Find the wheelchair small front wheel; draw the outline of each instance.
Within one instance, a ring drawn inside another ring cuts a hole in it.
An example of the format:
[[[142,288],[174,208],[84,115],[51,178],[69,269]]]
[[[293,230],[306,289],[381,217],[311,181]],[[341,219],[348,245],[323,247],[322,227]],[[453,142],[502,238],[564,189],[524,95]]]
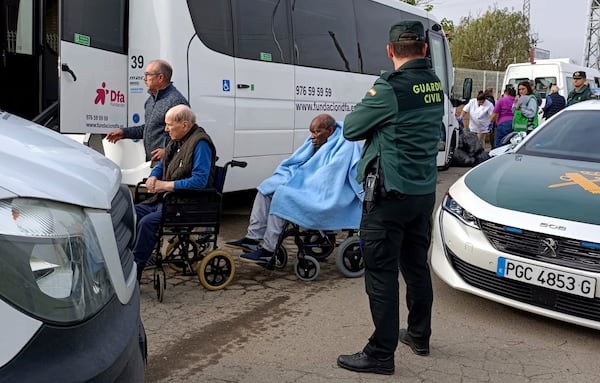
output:
[[[162,303],[164,296],[164,292],[166,285],[166,276],[164,270],[161,268],[156,268],[154,272],[154,287],[156,291],[158,301]]]
[[[275,268],[280,269],[281,269],[285,268],[288,262],[288,254],[287,250],[283,244],[281,244],[278,248],[275,255]]]
[[[224,288],[233,280],[235,272],[235,265],[233,257],[229,252],[222,250],[214,250],[205,256],[200,263],[197,272],[200,282],[207,290],[214,291],[219,290]]]
[[[296,259],[294,270],[296,275],[300,280],[305,281],[310,281],[314,280],[318,276],[320,269],[320,265],[318,261],[313,257],[308,255]]]
[[[360,277],[364,274],[365,266],[360,247],[360,239],[356,236],[351,236],[345,240],[338,246],[336,258],[336,265],[337,267],[343,275],[349,278],[355,278]]]

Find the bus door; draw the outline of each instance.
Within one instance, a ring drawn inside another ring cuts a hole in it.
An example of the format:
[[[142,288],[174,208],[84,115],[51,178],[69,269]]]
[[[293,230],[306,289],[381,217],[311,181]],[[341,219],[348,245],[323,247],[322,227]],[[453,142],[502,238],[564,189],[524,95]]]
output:
[[[128,33],[128,0],[62,0],[60,20],[61,31],[60,50],[60,131],[64,133],[107,133],[112,130],[125,127],[127,119]]]
[[[56,104],[58,97],[58,73],[57,69],[58,55],[58,0],[35,1],[31,0],[0,0],[0,18],[2,26],[0,30],[0,81],[2,88],[0,95],[0,108],[28,119],[33,119],[46,109]],[[39,123],[47,123],[52,119],[45,119]]]
[[[234,158],[255,157],[252,162],[264,173],[260,176],[264,178],[272,174],[273,168],[267,164],[276,163],[289,156],[293,148],[294,112],[293,108],[294,88],[294,69],[292,64],[292,38],[289,5],[287,1],[270,0],[258,1],[232,0],[233,25],[235,44],[235,84],[231,84],[236,88],[234,151]],[[261,161],[265,160],[264,167]]]

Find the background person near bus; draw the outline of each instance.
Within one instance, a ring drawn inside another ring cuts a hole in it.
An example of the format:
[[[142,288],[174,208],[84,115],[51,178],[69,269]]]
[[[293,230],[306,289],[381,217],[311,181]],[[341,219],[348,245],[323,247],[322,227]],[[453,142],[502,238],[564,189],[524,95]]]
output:
[[[358,182],[365,182],[365,197],[360,228],[360,237],[365,266],[365,286],[375,329],[362,351],[351,355],[340,355],[336,361],[339,366],[352,371],[390,374],[394,373],[394,354],[399,341],[410,346],[416,355],[428,355],[431,330],[431,314],[433,295],[430,272],[427,257],[431,236],[431,216],[434,208],[437,174],[437,144],[444,114],[444,95],[442,85],[426,57],[427,46],[423,24],[418,21],[405,20],[393,25],[390,30],[390,42],[387,46],[387,56],[392,59],[395,71],[382,74],[355,109],[345,117],[344,134],[348,140],[366,140],[358,170]],[[406,301],[408,309],[407,329],[399,329],[399,268],[406,283]]]
[[[537,127],[537,118],[538,108],[537,99],[533,91],[532,86],[530,81],[523,81],[518,84],[518,93],[514,100],[512,109],[514,115],[518,110],[523,116],[529,120],[526,130],[527,134]],[[513,130],[515,130],[515,124],[517,121],[513,115]]]
[[[136,242],[133,250],[134,258],[138,268],[138,281],[147,262],[150,258],[156,243],[156,232],[160,223],[162,207],[162,193],[184,189],[200,189],[211,186],[213,182],[213,170],[216,160],[216,150],[211,139],[204,129],[196,124],[196,117],[190,108],[185,105],[177,105],[166,112],[165,119],[165,129],[171,139],[166,148],[164,157],[151,172],[149,178],[145,181],[148,192],[156,194],[141,203],[135,205],[137,215]]]
[[[494,107],[492,103],[488,101],[484,92],[480,91],[476,98],[470,100],[468,104],[463,109],[461,115],[462,120],[468,113],[469,121],[469,130],[472,132],[477,134],[477,137],[484,149],[486,138],[490,136],[490,133],[493,126],[492,122],[490,120]]]
[[[586,83],[586,73],[583,71],[577,71],[573,73],[573,81],[574,89],[569,92],[567,99],[567,106],[572,105],[581,101],[590,100],[592,97],[592,93],[590,89]]]
[[[501,142],[506,135],[512,132],[512,125],[513,115],[512,106],[516,95],[516,91],[512,84],[508,84],[504,90],[503,96],[497,101],[490,119],[491,122],[495,122],[497,126],[494,141],[495,139],[494,147],[498,147],[502,145]]]
[[[552,85],[550,89],[550,94],[546,98],[546,103],[543,109],[543,116],[546,120],[551,117],[555,114],[561,110],[566,106],[566,102],[564,97],[558,93],[560,89],[557,85]]]
[[[487,87],[484,91],[485,98],[495,106],[496,105],[496,101],[494,95],[494,89],[491,87]],[[497,126],[495,121],[491,121],[492,125],[490,130],[489,137],[490,144],[492,149],[495,148],[495,141],[494,143],[496,131]]]
[[[356,169],[360,156],[360,148],[359,144],[345,140],[340,126],[331,115],[321,114],[312,119],[309,127],[311,136],[292,155],[278,166],[273,175],[262,182],[259,186],[252,209],[246,236],[238,241],[226,242],[226,246],[239,249],[247,252],[239,256],[241,260],[253,263],[267,263],[271,260],[277,245],[279,237],[287,220],[306,228],[325,230],[335,230],[345,228],[355,228],[359,226],[361,210],[360,185],[356,180]],[[262,246],[258,245],[263,240]]]
[[[145,113],[145,123],[139,126],[123,128],[109,132],[106,138],[109,142],[114,143],[123,138],[138,139],[143,139],[144,146],[146,154],[146,161],[158,161],[162,159],[164,155],[165,148],[169,141],[169,136],[165,130],[165,115],[168,110],[173,107],[181,104],[189,106],[188,102],[184,96],[179,92],[171,82],[172,72],[172,68],[170,64],[163,60],[154,60],[149,62],[145,70],[144,77],[144,81],[148,90],[149,96],[144,105]]]

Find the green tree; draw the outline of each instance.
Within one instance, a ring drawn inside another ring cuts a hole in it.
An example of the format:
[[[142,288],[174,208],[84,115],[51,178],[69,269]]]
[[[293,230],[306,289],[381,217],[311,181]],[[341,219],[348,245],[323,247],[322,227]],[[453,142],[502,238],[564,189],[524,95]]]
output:
[[[424,8],[427,12],[430,12],[433,8],[432,0],[400,0],[414,6],[420,6]]]
[[[453,21],[446,18],[443,18],[440,23],[441,24],[443,29],[446,34],[448,41],[452,41],[455,29],[455,27]]]
[[[470,15],[462,18],[459,25],[455,29],[450,42],[450,47],[454,66],[464,68],[504,71],[509,63],[528,61],[529,56],[529,48],[530,44],[529,33],[530,28],[529,21],[521,12],[511,12],[507,8],[501,9],[494,8],[488,10],[484,15],[478,18],[474,18]]]

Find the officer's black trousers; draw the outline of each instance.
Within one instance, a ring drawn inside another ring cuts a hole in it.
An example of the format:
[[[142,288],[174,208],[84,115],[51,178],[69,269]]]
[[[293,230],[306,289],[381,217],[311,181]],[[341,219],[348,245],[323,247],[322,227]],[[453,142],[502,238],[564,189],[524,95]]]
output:
[[[365,265],[365,284],[375,329],[363,351],[376,358],[383,358],[393,355],[398,344],[399,324],[399,267],[406,284],[406,300],[408,308],[408,333],[415,338],[428,341],[431,334],[431,312],[433,295],[430,272],[427,260],[427,255],[431,238],[431,218],[435,202],[435,193],[424,195],[403,195],[375,202],[373,206],[364,205],[360,231],[361,244]]]

